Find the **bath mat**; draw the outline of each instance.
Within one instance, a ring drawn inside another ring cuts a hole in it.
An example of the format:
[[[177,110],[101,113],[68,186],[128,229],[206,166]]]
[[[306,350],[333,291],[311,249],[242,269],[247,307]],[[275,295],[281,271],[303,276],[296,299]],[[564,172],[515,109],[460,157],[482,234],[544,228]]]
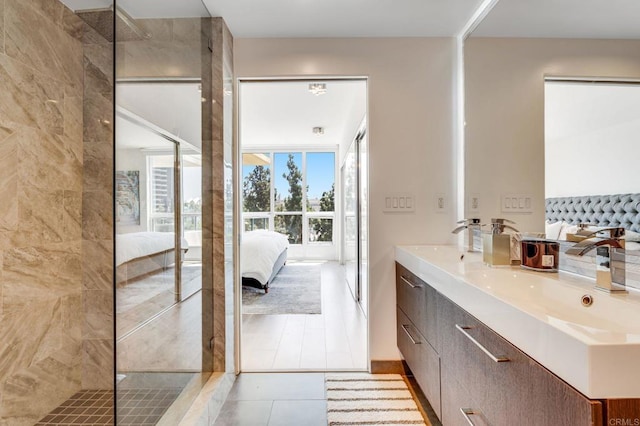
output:
[[[269,292],[265,294],[264,290],[243,285],[242,294],[242,314],[321,314],[321,265],[316,263],[289,263],[282,268],[269,286]]]
[[[329,426],[351,425],[426,425],[424,420],[406,384],[400,375],[394,374],[376,374],[359,373],[355,374],[343,374],[327,375],[325,379],[327,394],[327,413]]]

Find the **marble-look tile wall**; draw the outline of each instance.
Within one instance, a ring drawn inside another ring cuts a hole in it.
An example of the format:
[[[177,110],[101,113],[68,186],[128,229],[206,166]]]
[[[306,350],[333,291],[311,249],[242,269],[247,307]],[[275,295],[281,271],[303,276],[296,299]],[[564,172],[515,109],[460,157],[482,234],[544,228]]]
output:
[[[233,75],[232,36],[222,18],[204,19],[203,32],[203,44],[211,47],[211,53],[202,58],[211,64],[203,63],[203,96],[207,101],[203,103],[203,188],[207,188],[203,194],[203,257],[211,261],[203,263],[203,299],[213,301],[213,316],[203,323],[203,341],[208,341],[213,335],[213,353],[207,354],[203,353],[203,364],[216,372],[233,371],[233,347],[234,338],[233,329],[234,308],[233,287],[233,208],[232,173],[228,166],[232,165],[232,114],[233,108],[231,92]]]
[[[113,64],[113,44],[87,25],[83,39],[84,55],[84,109],[83,155],[84,159],[82,200],[82,292],[83,299],[82,356],[82,389],[112,389],[114,381],[114,345],[113,324],[114,320],[113,257],[113,160],[113,105],[114,87]],[[103,19],[112,19],[113,15],[103,14]]]
[[[33,1],[1,0],[0,5],[0,145],[0,317],[0,425],[30,425],[81,388],[82,338],[82,211],[83,137],[83,22],[57,1]]]

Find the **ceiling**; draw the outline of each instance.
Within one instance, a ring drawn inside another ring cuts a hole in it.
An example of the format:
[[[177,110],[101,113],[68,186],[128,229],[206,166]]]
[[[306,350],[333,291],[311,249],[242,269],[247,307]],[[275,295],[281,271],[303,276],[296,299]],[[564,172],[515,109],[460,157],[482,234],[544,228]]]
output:
[[[327,146],[332,147],[351,142],[355,136],[360,125],[365,116],[367,104],[365,80],[326,80],[327,93],[317,96],[309,91],[309,81],[292,81],[246,82],[241,83],[239,95],[239,133],[243,148],[258,148],[263,147],[278,148],[286,146]],[[319,136],[313,133],[313,127],[322,127],[325,133]]]
[[[202,0],[213,16],[222,16],[235,37],[243,38],[260,37],[378,37],[427,36],[453,36],[457,34],[480,4],[481,0],[327,0],[319,2],[308,0],[273,0],[267,1],[245,0]]]
[[[574,38],[630,39],[640,39],[640,1],[635,0],[500,0],[474,31],[472,36],[493,37]]]
[[[308,0],[118,0],[116,4],[134,18],[153,18],[223,16],[235,38],[294,37],[350,37],[457,36],[483,0],[377,0],[373,2],[366,0],[328,0],[315,4]],[[472,36],[495,37],[536,37],[640,39],[640,0],[499,0],[493,9],[476,29]],[[109,7],[114,0],[61,0],[73,11]]]
[[[120,82],[116,88],[116,96],[118,107],[147,122],[146,126],[135,125],[128,120],[119,120],[117,128],[119,132],[117,140],[120,148],[148,148],[168,146],[166,140],[149,131],[148,127],[158,127],[164,133],[182,142],[186,142],[199,151],[201,146],[201,121],[202,99],[198,83],[146,82]]]

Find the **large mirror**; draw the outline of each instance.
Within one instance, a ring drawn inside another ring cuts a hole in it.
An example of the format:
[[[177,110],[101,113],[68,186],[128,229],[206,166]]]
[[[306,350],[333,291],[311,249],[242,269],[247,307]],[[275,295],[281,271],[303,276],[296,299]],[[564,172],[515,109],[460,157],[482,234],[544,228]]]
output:
[[[637,93],[638,85],[619,85],[620,81],[637,82],[640,78],[640,2],[616,0],[605,4],[599,1],[568,1],[560,3],[552,1],[500,0],[464,43],[465,97],[465,217],[481,217],[484,223],[494,216],[514,220],[519,231],[545,231],[545,199],[562,192],[562,196],[593,195],[640,192],[640,178],[628,178],[626,167],[622,171],[622,157],[635,159],[640,151],[640,145],[627,142],[617,133],[595,135],[593,115],[609,114],[609,125],[632,127],[640,118],[640,110],[636,107],[620,109],[621,104],[612,105],[605,114],[589,107],[607,106],[598,93],[571,95],[557,93],[562,81],[573,80],[573,88],[588,86],[593,89],[594,84],[576,80],[600,81],[607,82],[603,87],[620,89],[624,86]],[[576,145],[568,149],[552,145],[558,131],[568,134],[591,133],[577,136]],[[545,164],[555,167],[556,172],[546,172]],[[592,188],[576,189],[581,181]],[[569,124],[581,124],[582,128],[568,129]],[[529,200],[529,204],[511,202],[520,199]],[[585,115],[577,116],[579,107]],[[615,156],[619,161],[605,160]],[[616,102],[631,102],[627,98]],[[564,97],[564,105],[557,104]],[[623,180],[628,184],[620,187]]]

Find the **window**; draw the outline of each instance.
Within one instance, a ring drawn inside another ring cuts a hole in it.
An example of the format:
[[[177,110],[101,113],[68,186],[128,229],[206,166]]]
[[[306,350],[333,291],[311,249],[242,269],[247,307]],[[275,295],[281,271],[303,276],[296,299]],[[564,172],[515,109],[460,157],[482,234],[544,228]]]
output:
[[[334,238],[333,235],[334,229],[333,224],[335,208],[335,153],[331,152],[313,152],[306,155],[306,170],[307,208],[309,219],[309,231],[308,240],[310,243],[333,242]]]
[[[248,231],[260,229],[269,229],[269,219],[271,211],[271,154],[267,153],[246,153],[242,155],[242,167],[243,181],[242,186],[244,221],[244,230]]]
[[[175,210],[174,201],[174,155],[154,155],[149,157],[151,199],[150,230],[156,232],[174,232],[174,214]]]
[[[298,152],[252,153],[243,153],[243,214],[244,230],[271,229],[287,235],[291,244],[332,244],[334,240],[335,190],[335,166],[336,156],[334,152]]]

